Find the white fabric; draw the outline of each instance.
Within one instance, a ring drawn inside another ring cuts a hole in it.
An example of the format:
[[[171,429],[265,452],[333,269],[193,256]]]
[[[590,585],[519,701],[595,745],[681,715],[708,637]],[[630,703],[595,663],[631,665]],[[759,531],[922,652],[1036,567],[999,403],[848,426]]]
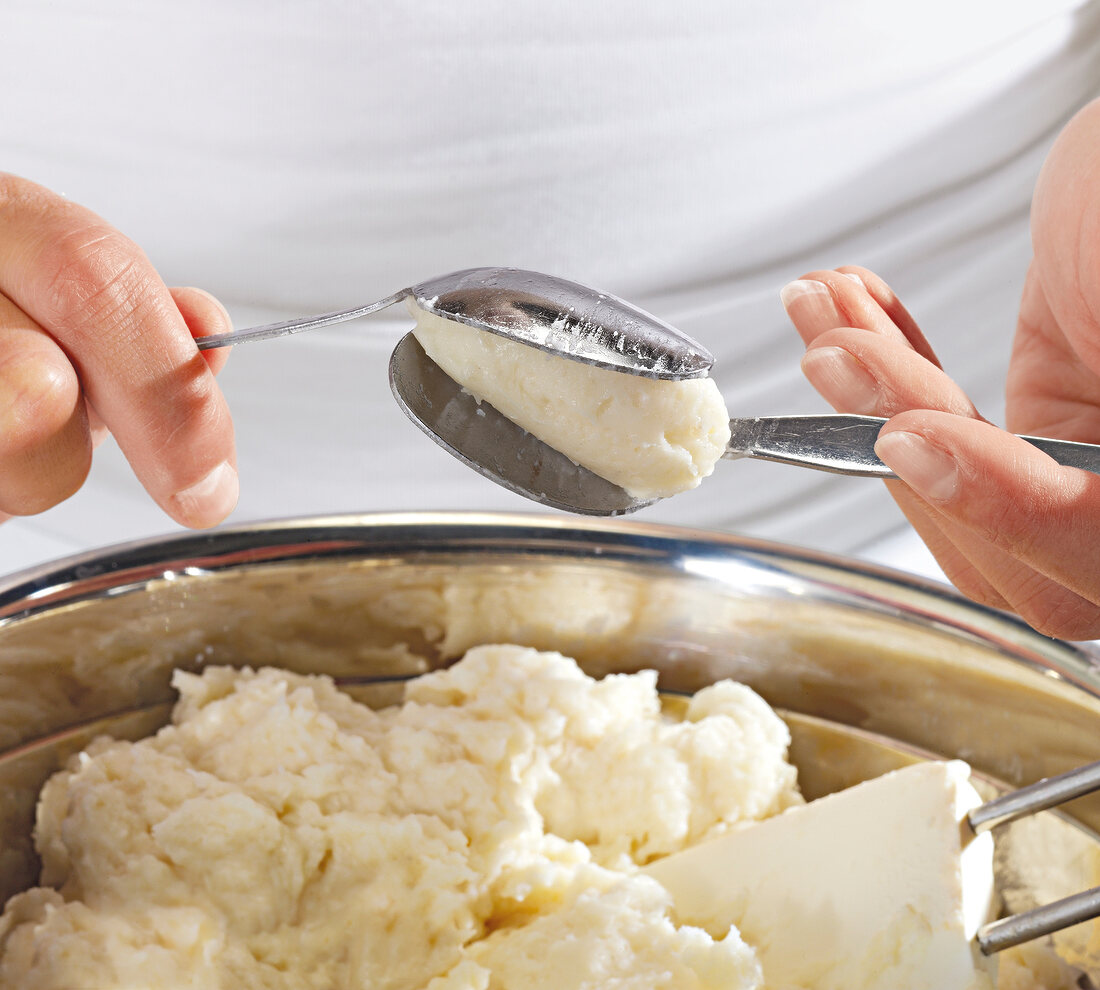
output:
[[[797,369],[802,348],[777,299],[782,283],[812,268],[864,263],[890,280],[931,337],[944,363],[992,418],[998,418],[1017,301],[1029,255],[1026,210],[1039,165],[1064,120],[1100,90],[1100,6],[1063,0],[853,2],[684,0],[678,3],[482,0],[478,3],[218,0],[172,5],[126,0],[9,0],[0,13],[4,42],[0,71],[0,168],[29,176],[96,210],[142,244],[170,284],[199,284],[223,298],[238,325],[363,303],[433,274],[481,264],[512,265],[560,274],[629,298],[693,334],[716,353],[716,376],[734,416],[825,410]],[[222,378],[237,423],[242,496],[234,521],[339,511],[441,508],[537,510],[535,505],[490,484],[432,445],[397,410],[386,387],[385,360],[408,320],[398,313],[235,351]],[[645,510],[638,518],[711,527],[852,553],[904,525],[880,484],[760,463],[724,462],[700,489]],[[143,495],[116,449],[103,449],[86,489],[54,511],[0,528],[0,573],[54,554],[172,530],[172,523]]]

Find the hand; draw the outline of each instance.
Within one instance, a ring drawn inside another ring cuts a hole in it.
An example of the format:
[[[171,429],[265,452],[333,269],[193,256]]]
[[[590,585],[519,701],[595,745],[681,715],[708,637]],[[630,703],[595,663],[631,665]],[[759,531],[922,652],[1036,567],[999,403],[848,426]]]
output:
[[[215,298],[196,288],[168,289],[141,250],[95,214],[27,180],[0,173],[0,519],[43,511],[77,492],[87,476],[94,447],[111,433],[147,491],[172,518],[185,526],[206,527],[221,521],[235,506],[238,490],[233,432],[228,407],[213,377],[227,358],[222,349],[199,353],[192,338],[229,330],[229,318]]]
[[[917,325],[882,279],[861,267],[814,272],[783,290],[788,313],[808,346],[802,369],[813,385],[839,411],[889,417],[875,450],[901,480],[887,483],[892,494],[955,585],[971,598],[994,607],[1013,610],[1042,633],[1069,639],[1100,638],[1100,476],[1060,465],[1012,432],[1100,443],[1100,101],[1083,110],[1062,133],[1044,167],[1033,203],[1032,226],[1035,256],[1026,279],[1007,387],[1008,433],[987,422],[941,367]]]
[[[960,388],[944,373],[919,328],[884,281],[861,267],[815,272],[785,288],[783,302],[808,347],[802,367],[811,384],[839,411],[890,417],[875,448],[879,456],[902,480],[888,483],[891,493],[954,584],[975,601],[1016,612],[1040,632],[1068,639],[1100,638],[1100,476],[1059,465],[1012,432],[1100,443],[1100,100],[1080,112],[1059,137],[1040,175],[1032,208],[1034,258],[1025,282],[1007,386],[1007,433],[984,420]]]

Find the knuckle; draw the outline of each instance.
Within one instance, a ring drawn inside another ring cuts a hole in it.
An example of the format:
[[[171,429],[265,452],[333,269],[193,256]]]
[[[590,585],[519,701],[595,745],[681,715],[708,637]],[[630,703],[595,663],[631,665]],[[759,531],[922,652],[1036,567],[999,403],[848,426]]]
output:
[[[0,430],[0,447],[6,456],[23,456],[46,443],[64,429],[71,420],[82,400],[79,383],[73,370],[61,353],[52,355],[15,353],[0,361],[0,390],[3,426]]]
[[[55,355],[27,354],[8,355],[0,365],[0,509],[14,515],[32,515],[52,507],[72,495],[83,483],[90,467],[91,451],[87,436],[85,411],[77,377],[59,352]]]
[[[1100,606],[1031,567],[1020,565],[1013,571],[1011,582],[1003,589],[1011,608],[1032,627],[1042,634],[1056,638],[1077,639],[1094,638],[1093,632],[1100,626]]]
[[[966,564],[945,569],[946,574],[957,589],[968,598],[986,607],[1003,609],[1007,607],[1005,600],[973,565],[968,562]]]
[[[77,350],[86,337],[133,335],[142,316],[148,316],[150,307],[165,306],[158,293],[159,279],[149,261],[137,245],[92,212],[39,185],[13,175],[0,173],[0,225],[9,217],[20,216],[41,232],[35,243],[35,257],[31,272],[23,277],[18,295],[26,299],[35,318]]]
[[[12,516],[32,516],[46,511],[58,505],[76,493],[86,480],[90,467],[90,458],[73,463],[63,475],[42,481],[38,486],[25,488],[5,494],[0,519],[4,512]]]
[[[147,306],[145,300],[153,281],[152,272],[139,249],[125,237],[102,223],[91,221],[75,226],[47,247],[44,268],[47,273],[41,299],[47,322],[61,334],[84,336],[118,335],[127,322],[127,317]]]

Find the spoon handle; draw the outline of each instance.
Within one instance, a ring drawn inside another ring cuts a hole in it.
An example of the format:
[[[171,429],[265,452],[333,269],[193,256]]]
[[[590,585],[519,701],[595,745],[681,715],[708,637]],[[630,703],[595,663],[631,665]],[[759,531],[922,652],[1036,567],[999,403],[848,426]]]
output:
[[[820,415],[738,418],[730,420],[731,438],[723,457],[730,459],[746,457],[797,465],[834,473],[868,477],[892,478],[896,477],[876,455],[873,448],[880,428],[887,421],[883,418],[837,414]],[[1100,446],[1041,437],[1021,436],[1062,465],[1077,467],[1100,474]]]
[[[966,817],[973,832],[979,833],[1100,790],[1100,761],[1096,761],[1014,791],[1006,793],[971,810]],[[990,954],[1100,916],[1100,886],[1071,896],[985,925],[977,932],[977,940],[983,953]]]
[[[370,304],[346,310],[299,318],[283,322],[233,330],[224,333],[197,338],[195,342],[200,351],[251,341],[269,339],[352,320],[371,314],[396,303],[409,294],[409,290],[405,289]]]

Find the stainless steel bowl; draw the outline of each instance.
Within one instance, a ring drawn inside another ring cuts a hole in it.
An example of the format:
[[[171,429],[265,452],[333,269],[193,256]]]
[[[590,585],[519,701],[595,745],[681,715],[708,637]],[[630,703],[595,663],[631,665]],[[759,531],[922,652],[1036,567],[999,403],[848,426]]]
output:
[[[105,731],[132,738],[154,731],[169,716],[171,670],[217,663],[283,666],[297,671],[330,673],[378,704],[398,696],[394,680],[449,662],[478,642],[514,642],[572,654],[591,673],[656,667],[664,690],[685,693],[725,676],[747,682],[786,714],[795,735],[792,753],[809,796],[854,783],[922,753],[964,758],[994,787],[1024,784],[1100,757],[1100,664],[1086,648],[1045,638],[1014,618],[974,605],[940,586],[820,554],[718,534],[623,522],[473,514],[399,514],[294,520],[130,544],[0,579],[0,898],[35,881],[36,862],[30,837],[35,797],[45,778],[95,735]],[[1035,866],[1044,881],[1004,880],[1015,909],[1059,893],[1052,877],[1069,869],[1069,886],[1084,887],[1093,864],[1091,835],[1100,830],[1100,800],[1091,797],[1067,806],[1041,852],[1028,852],[1016,872]]]

